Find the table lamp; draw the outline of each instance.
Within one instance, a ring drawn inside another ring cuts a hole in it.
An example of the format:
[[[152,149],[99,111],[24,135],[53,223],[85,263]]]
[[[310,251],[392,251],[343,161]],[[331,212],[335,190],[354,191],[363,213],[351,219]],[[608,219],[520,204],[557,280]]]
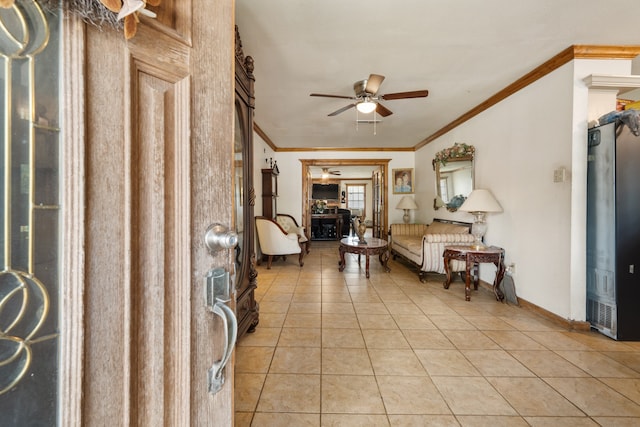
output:
[[[474,189],[459,209],[461,211],[469,212],[474,215],[475,219],[471,231],[476,240],[473,246],[477,249],[481,249],[486,247],[482,241],[488,227],[485,221],[486,212],[502,212],[502,208],[490,191],[486,189]]]
[[[400,201],[396,207],[398,209],[404,209],[403,222],[406,224],[408,224],[410,220],[409,210],[414,210],[419,208],[414,200],[414,199],[408,196],[403,196]]]

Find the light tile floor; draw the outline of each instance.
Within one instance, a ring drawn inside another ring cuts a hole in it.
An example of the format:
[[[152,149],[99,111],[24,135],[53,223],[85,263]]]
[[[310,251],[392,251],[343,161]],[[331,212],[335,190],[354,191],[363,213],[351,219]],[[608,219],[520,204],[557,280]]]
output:
[[[464,301],[464,286],[459,276],[447,291],[442,287],[443,275],[429,275],[427,283],[419,282],[416,271],[404,262],[389,260],[391,273],[384,272],[375,256],[371,260],[371,278],[365,279],[363,258],[360,266],[356,255],[348,254],[344,272],[338,272],[337,242],[314,242],[302,268],[298,266],[296,256],[274,262],[271,271],[260,265],[256,295],[260,305],[260,322],[255,333],[246,335],[237,344],[235,370],[235,426],[504,426],[640,426],[640,343],[617,342],[594,332],[571,332],[523,308],[495,301],[493,294],[485,289],[472,292],[471,302]]]

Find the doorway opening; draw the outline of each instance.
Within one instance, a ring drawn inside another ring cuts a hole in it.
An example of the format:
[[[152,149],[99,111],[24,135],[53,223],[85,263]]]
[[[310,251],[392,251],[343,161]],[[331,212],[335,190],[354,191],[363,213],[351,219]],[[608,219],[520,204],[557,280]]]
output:
[[[391,159],[300,159],[302,166],[302,217],[303,225],[307,230],[311,230],[312,222],[311,213],[313,176],[310,170],[314,167],[327,167],[342,168],[358,166],[373,166],[373,172],[371,177],[372,181],[372,205],[370,211],[370,218],[373,230],[372,231],[374,237],[386,239],[388,226],[388,217],[387,213],[388,201],[388,196],[387,192],[388,186],[387,178],[388,174],[388,165]]]

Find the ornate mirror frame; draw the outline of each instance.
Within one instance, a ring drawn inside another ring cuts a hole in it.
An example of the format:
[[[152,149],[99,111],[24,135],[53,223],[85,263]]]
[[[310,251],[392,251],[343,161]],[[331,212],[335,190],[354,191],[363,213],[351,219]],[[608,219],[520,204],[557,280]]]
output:
[[[436,211],[441,207],[445,207],[448,211],[453,212],[457,211],[468,195],[474,188],[475,182],[475,171],[474,164],[475,150],[474,146],[462,143],[456,143],[451,147],[437,152],[432,163],[436,175],[435,179],[436,195],[433,206]],[[441,182],[445,174],[456,173],[461,174],[463,180],[458,179],[458,188],[461,191],[453,191],[451,195],[442,195],[442,186]],[[459,164],[456,172],[452,171],[446,173],[442,168],[449,166],[449,170],[452,162]]]

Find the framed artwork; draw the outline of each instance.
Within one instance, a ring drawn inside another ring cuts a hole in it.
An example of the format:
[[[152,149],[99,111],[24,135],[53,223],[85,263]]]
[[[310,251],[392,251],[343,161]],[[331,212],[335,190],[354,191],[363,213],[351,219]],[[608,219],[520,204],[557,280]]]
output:
[[[414,194],[414,189],[413,168],[408,168],[404,169],[392,169],[393,185],[393,194]]]

